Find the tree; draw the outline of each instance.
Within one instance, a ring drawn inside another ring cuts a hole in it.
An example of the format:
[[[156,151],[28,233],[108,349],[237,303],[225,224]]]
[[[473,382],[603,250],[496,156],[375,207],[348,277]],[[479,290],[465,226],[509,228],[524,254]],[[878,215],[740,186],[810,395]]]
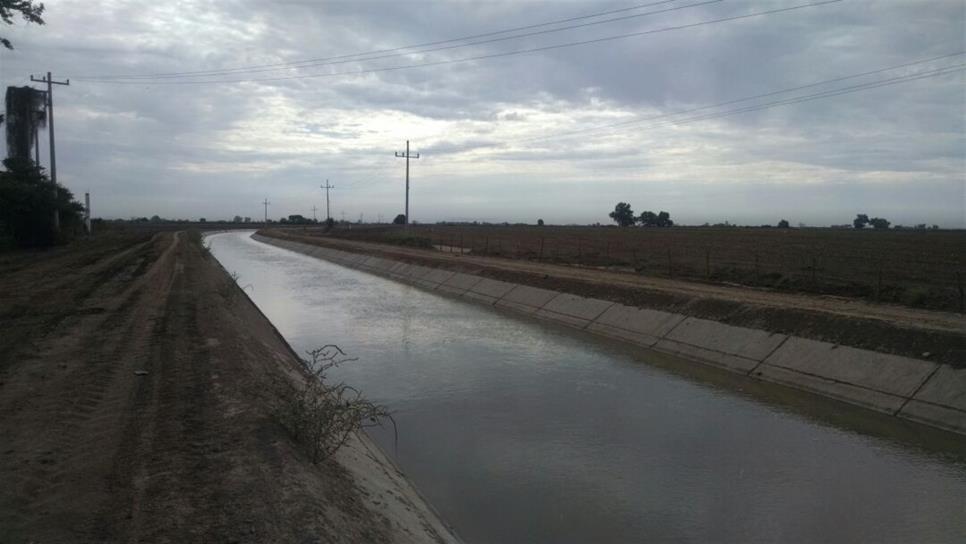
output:
[[[887,219],[875,217],[868,220],[869,224],[871,224],[874,229],[879,230],[884,229],[888,229],[891,223]]]
[[[539,226],[544,226],[544,221],[541,217],[541,219],[538,219],[537,224]]]
[[[789,228],[790,226],[788,221],[784,219],[781,219],[778,223],[778,228]]]
[[[45,9],[43,3],[34,4],[32,0],[0,0],[0,20],[9,25],[13,25],[13,19],[15,14],[19,13],[21,17],[29,23],[41,25],[45,24],[41,16]],[[6,49],[14,49],[10,41],[0,35],[0,42]]]
[[[669,227],[673,226],[673,222],[670,218],[669,213],[665,211],[659,211],[657,218],[657,225],[655,226],[662,227]]]
[[[403,214],[399,214],[393,219],[393,224],[399,225],[404,224],[406,224],[406,216]]]
[[[65,241],[82,227],[82,206],[74,200],[71,192],[62,186],[53,184],[41,168],[28,159],[8,158],[2,162],[6,170],[0,172],[0,239],[7,238],[20,247],[46,246]],[[61,228],[59,233],[53,229],[53,216],[56,210],[60,218]]]
[[[673,222],[670,218],[669,213],[665,211],[661,211],[657,214],[650,211],[643,211],[637,221],[643,226],[648,227],[668,227],[673,226]]]
[[[633,225],[635,222],[635,218],[630,204],[624,202],[620,202],[615,207],[614,211],[608,215],[621,227],[625,227]]]
[[[235,223],[241,223],[242,221],[242,217],[237,215],[233,218],[232,222]]]
[[[868,225],[870,221],[866,214],[858,214],[853,221],[853,226],[857,229],[861,229]]]

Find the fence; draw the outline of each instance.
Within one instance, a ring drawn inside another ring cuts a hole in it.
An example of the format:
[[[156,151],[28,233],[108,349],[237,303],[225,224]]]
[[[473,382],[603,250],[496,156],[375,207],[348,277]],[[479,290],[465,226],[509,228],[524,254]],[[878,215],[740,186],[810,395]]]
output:
[[[831,295],[857,296],[885,302],[963,312],[965,308],[963,277],[966,233],[951,231],[925,232],[916,231],[874,232],[838,231],[830,229],[725,229],[703,228],[643,229],[537,227],[452,227],[422,226],[412,228],[411,235],[428,238],[434,246],[445,252],[482,255],[630,271],[647,275],[730,283]]]

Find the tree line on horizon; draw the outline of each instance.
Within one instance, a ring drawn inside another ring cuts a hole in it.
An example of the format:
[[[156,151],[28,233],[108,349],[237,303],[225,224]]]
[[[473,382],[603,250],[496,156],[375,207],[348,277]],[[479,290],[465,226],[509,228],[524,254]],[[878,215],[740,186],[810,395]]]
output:
[[[664,210],[656,214],[651,211],[645,211],[638,215],[633,212],[631,204],[620,201],[608,215],[620,227],[627,227],[638,225],[645,227],[671,227],[675,224],[670,218],[670,214]],[[876,230],[882,230],[889,229],[892,224],[888,219],[877,217],[870,217],[866,214],[857,214],[851,225],[847,224],[841,225],[832,225],[831,228],[853,228],[859,230],[869,226]],[[934,223],[930,228],[924,222],[911,227],[905,227],[901,225],[895,225],[893,229],[900,230],[909,228],[917,230],[927,229],[936,230],[940,227]],[[736,227],[740,226],[726,222],[713,225],[706,223],[701,226],[710,227]],[[790,228],[789,220],[781,219],[777,224],[777,228]],[[773,225],[761,225],[761,227],[770,227]],[[800,223],[799,227],[806,226]]]

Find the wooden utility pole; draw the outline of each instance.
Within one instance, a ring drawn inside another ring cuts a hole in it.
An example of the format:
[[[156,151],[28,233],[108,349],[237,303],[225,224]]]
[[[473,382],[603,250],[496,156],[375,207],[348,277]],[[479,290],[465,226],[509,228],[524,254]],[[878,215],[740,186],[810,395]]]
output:
[[[264,209],[264,223],[268,224],[266,223],[268,222],[267,215],[267,210],[268,206],[270,203],[267,199],[267,198],[263,201]]]
[[[92,233],[91,212],[90,197],[89,192],[85,192],[85,217],[84,219],[86,230],[89,237]]]
[[[46,96],[46,101],[48,120],[49,148],[50,158],[50,178],[54,186],[55,196],[57,195],[57,177],[56,164],[55,141],[54,119],[53,102],[53,85],[69,85],[69,79],[62,82],[52,80],[51,72],[47,72],[46,77],[38,79],[31,75],[30,80],[34,82],[46,83],[47,87]],[[59,211],[55,208],[53,217],[55,230],[59,230]]]
[[[326,219],[327,223],[331,217],[330,210],[330,205],[329,190],[336,187],[330,184],[327,178],[325,185],[321,185],[320,188],[325,189],[326,193],[326,212],[327,214]]]
[[[410,223],[409,210],[409,182],[410,178],[409,174],[410,170],[409,162],[411,158],[416,159],[420,157],[419,152],[414,155],[410,153],[410,141],[406,140],[406,149],[405,153],[398,152],[394,153],[397,158],[406,158],[406,163],[405,180],[406,184],[405,203],[405,220],[404,224],[408,225]]]

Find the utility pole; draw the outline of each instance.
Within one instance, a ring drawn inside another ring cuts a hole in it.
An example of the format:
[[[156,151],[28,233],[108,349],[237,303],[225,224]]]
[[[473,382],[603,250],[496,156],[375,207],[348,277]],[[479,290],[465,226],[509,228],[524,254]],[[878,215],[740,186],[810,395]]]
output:
[[[317,222],[317,216],[316,214],[317,208],[314,204],[312,209],[313,211],[313,221]]]
[[[409,211],[409,170],[410,172],[409,162],[411,158],[417,159],[421,156],[417,153],[413,156],[410,152],[410,141],[406,140],[406,149],[405,153],[398,152],[394,153],[397,158],[406,158],[406,183],[405,206],[405,223],[407,226],[410,222]]]
[[[91,212],[90,197],[89,192],[85,192],[85,217],[84,219],[86,230],[89,237],[92,233]]]
[[[263,201],[264,209],[264,223],[268,224],[266,223],[268,222],[267,215],[267,209],[270,203],[267,199],[267,198]]]
[[[329,180],[327,178],[325,185],[321,185],[320,188],[325,189],[326,193],[326,205],[327,221],[331,218],[330,209],[329,190],[336,187],[329,184]]]
[[[31,75],[29,79],[33,82],[47,83],[46,101],[48,120],[49,145],[50,161],[50,178],[54,186],[55,196],[57,193],[57,182],[56,165],[55,142],[53,99],[53,85],[69,85],[69,79],[63,82],[53,81],[51,72],[47,72],[46,77],[38,79]],[[54,226],[55,230],[59,230],[59,213],[55,208],[54,215]]]

